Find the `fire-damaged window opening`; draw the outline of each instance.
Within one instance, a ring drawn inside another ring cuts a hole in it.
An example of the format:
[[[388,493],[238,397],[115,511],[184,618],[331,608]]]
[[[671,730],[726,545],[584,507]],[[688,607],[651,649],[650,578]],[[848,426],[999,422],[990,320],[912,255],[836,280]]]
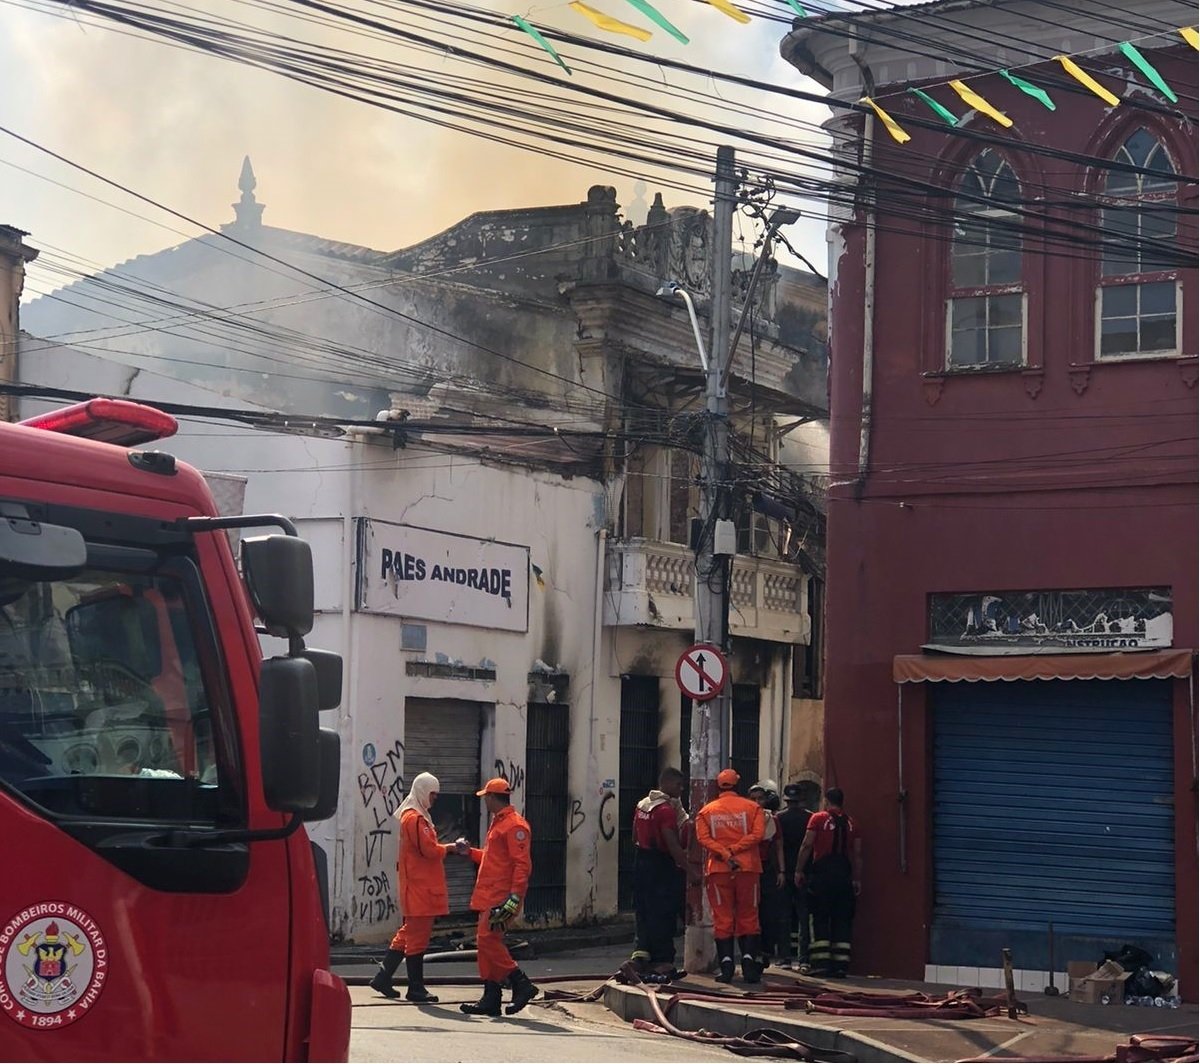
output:
[[[622,530],[624,537],[640,537],[684,545],[689,544],[691,523],[699,511],[699,457],[692,452],[681,448],[644,447],[629,458],[624,495]]]
[[[823,698],[823,582],[814,575],[809,582],[808,606],[810,625],[810,637],[807,644],[794,647],[792,657],[792,694],[794,698],[817,699]]]

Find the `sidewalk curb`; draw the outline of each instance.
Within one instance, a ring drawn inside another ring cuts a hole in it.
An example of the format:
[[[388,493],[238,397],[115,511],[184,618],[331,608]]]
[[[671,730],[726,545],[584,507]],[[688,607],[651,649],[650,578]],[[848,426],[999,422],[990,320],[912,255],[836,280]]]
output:
[[[591,927],[538,930],[513,929],[512,935],[523,943],[520,953],[523,958],[531,959],[546,955],[565,953],[575,950],[630,944],[634,938],[633,922],[619,922]],[[382,941],[377,943],[336,944],[330,947],[331,965],[376,963],[388,949],[388,942]],[[473,938],[474,925],[464,929]]]
[[[855,1032],[823,1025],[810,1024],[779,1016],[769,1016],[701,1002],[679,1001],[668,1018],[681,1029],[692,1030],[704,1029],[726,1035],[741,1036],[756,1028],[769,1027],[793,1036],[818,1050],[835,1051],[851,1054],[847,1059],[860,1062],[895,1062],[919,1064],[924,1058],[911,1055],[895,1047]],[[626,1022],[639,1019],[657,1023],[657,1018],[643,991],[610,983],[604,989],[603,1002],[609,1010]]]

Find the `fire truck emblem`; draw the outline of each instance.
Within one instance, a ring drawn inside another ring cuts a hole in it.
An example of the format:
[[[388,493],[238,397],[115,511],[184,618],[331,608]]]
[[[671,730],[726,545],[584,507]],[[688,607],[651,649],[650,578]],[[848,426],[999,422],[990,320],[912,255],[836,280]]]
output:
[[[99,996],[107,977],[108,953],[100,928],[86,912],[64,902],[45,902],[29,906],[9,919],[0,930],[0,1010],[17,1023],[36,1029],[55,1029],[71,1024],[90,1011]]]

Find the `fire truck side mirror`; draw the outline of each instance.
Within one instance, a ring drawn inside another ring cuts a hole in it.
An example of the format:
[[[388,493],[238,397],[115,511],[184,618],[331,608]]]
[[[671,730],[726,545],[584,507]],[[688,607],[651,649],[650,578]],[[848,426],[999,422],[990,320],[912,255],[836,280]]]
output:
[[[343,661],[341,655],[334,652],[306,647],[299,655],[311,662],[316,672],[318,691],[318,709],[322,711],[334,709],[340,705],[341,700],[343,676]]]
[[[320,731],[318,720],[318,682],[315,668],[308,659],[275,657],[262,662],[259,689],[260,750],[264,795],[269,808],[282,812],[306,813],[316,806],[321,797],[322,761]]]
[[[271,635],[284,638],[300,638],[312,629],[314,610],[314,585],[311,549],[306,541],[294,536],[268,535],[242,540],[241,553],[243,575],[253,606]]]
[[[329,819],[336,813],[339,799],[341,765],[340,760],[340,736],[336,730],[322,727],[319,731],[318,743],[319,747],[320,774],[319,797],[314,806],[303,814],[304,822],[315,822]]]

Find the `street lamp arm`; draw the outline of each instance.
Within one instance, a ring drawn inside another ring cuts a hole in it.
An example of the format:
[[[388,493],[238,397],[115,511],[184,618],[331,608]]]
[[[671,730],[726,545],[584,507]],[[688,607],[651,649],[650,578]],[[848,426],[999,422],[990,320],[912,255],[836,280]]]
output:
[[[687,307],[694,334],[703,371],[707,374],[709,367],[708,355],[703,340],[699,322],[691,295],[681,286],[673,281],[660,286],[656,294],[660,296],[678,295],[683,299]]]

